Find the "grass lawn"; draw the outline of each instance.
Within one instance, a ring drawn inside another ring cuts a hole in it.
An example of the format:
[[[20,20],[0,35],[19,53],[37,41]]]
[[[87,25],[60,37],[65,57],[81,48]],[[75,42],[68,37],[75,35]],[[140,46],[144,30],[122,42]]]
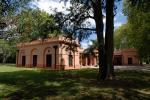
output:
[[[124,71],[116,70],[116,80],[110,81],[103,81],[97,82],[96,77],[98,70],[96,69],[85,69],[79,70],[61,71],[55,72],[43,70],[27,68],[16,68],[15,65],[0,65],[0,100],[32,100],[30,99],[37,100],[90,100],[142,100],[150,100],[150,73],[146,72],[134,71]]]

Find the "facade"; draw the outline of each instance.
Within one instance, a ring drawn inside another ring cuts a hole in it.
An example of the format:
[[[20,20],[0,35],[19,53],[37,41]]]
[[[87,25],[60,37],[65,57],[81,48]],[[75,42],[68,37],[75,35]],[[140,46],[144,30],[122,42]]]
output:
[[[51,38],[42,40],[38,40],[27,43],[21,43],[17,45],[16,65],[16,66],[21,67],[33,67],[48,68],[54,70],[59,70],[76,69],[80,69],[81,67],[88,66],[97,66],[98,64],[98,51],[96,50],[95,49],[94,54],[90,54],[84,53],[84,49],[81,49],[79,43],[76,41],[75,40],[72,44],[70,41],[63,37],[54,37],[56,38]],[[135,49],[124,49],[122,50],[115,50],[114,53],[114,64],[117,65],[139,65],[140,63],[140,61],[138,57],[137,52]],[[73,45],[75,51],[71,50],[70,50],[69,46],[72,45]]]
[[[91,54],[85,53],[84,50],[81,50],[80,53],[80,65],[83,66],[97,66],[98,62],[98,51],[97,50],[93,50],[95,51]]]
[[[136,49],[130,49],[132,48],[128,49],[116,50],[114,52],[114,64],[117,65],[140,65],[140,60],[138,56],[137,51]]]
[[[68,40],[63,37],[54,37],[56,38],[52,38],[43,40],[39,40],[33,41],[29,43],[21,43],[17,45],[17,49],[16,64],[19,67],[23,66],[28,67],[37,67],[48,68],[54,70],[59,70],[74,69],[78,69],[80,68],[79,59],[79,51],[78,53],[79,46],[77,42],[73,44],[70,43],[69,40]],[[74,45],[76,47],[76,51],[74,52],[73,52],[70,50],[68,48],[69,45]]]
[[[114,56],[113,61],[114,65],[140,65],[140,60],[138,56],[137,51],[136,49],[131,49],[132,48],[128,49],[116,50],[114,52]],[[82,52],[81,51],[80,56],[82,56],[81,58],[82,62],[81,60],[82,64],[81,62],[80,65],[85,66],[97,66],[98,64],[98,51],[96,50],[95,49],[94,54],[87,54]]]

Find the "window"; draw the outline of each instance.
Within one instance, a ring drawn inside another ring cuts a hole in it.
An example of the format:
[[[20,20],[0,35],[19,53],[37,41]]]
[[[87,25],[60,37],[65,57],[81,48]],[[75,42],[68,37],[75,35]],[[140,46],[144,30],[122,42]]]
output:
[[[26,62],[26,56],[22,56],[22,66],[25,66]]]
[[[68,59],[69,63],[69,66],[73,66],[73,56],[71,55],[69,55],[69,61]]]
[[[91,60],[89,56],[89,54],[87,58],[88,62],[88,66],[92,65],[91,64]]]
[[[132,58],[128,58],[128,64],[131,65],[132,63]]]
[[[52,56],[53,55],[49,54],[47,55],[46,56],[46,67],[51,67],[52,63]]]
[[[33,55],[33,66],[37,66],[37,55]]]

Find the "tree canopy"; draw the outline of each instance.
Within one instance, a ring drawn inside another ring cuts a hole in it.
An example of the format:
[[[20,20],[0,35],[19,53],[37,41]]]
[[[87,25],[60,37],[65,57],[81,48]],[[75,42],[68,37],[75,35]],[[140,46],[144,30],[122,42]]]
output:
[[[116,30],[115,35],[115,44],[116,48],[136,48],[138,50],[140,58],[145,61],[148,62],[150,62],[150,44],[149,46],[150,40],[150,7],[150,1],[148,0],[136,0],[131,2],[130,0],[125,0],[124,3],[124,13],[127,17],[128,21],[125,25],[121,26],[120,28]]]
[[[42,39],[52,36],[60,34],[61,32],[57,27],[55,21],[54,22],[54,17],[43,11],[41,11],[37,9],[28,9],[30,10],[25,10],[20,13],[20,14],[16,16],[17,22],[16,24],[17,28],[17,34],[18,32],[21,36],[20,35],[20,40],[29,41],[35,40],[40,38]]]

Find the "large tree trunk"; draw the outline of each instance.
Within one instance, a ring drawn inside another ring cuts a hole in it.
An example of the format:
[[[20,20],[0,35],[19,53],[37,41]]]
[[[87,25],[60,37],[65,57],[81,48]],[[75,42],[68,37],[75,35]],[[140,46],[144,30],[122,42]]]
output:
[[[101,0],[96,1],[98,2],[93,3],[94,17],[96,25],[96,31],[97,35],[98,45],[99,59],[99,72],[97,78],[98,80],[102,80],[100,79],[104,80],[106,77],[106,73],[107,71],[105,65],[105,54],[104,50],[105,52],[104,48],[104,44],[103,29],[103,17],[102,13]]]
[[[106,25],[105,40],[105,45],[106,59],[106,63],[105,61],[107,68],[107,75],[106,79],[108,79],[113,78],[114,74],[114,70],[113,59],[114,46],[113,45],[113,38],[114,24],[114,14],[113,10],[114,6],[114,0],[106,0]]]

